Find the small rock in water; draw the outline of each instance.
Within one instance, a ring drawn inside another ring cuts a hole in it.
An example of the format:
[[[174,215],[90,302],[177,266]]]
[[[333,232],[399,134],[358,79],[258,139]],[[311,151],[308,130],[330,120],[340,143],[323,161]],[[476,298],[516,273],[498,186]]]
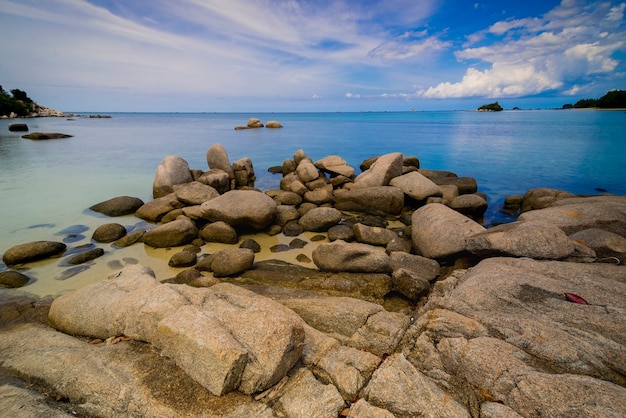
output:
[[[288,245],[284,244],[279,244],[271,247],[270,250],[273,253],[288,251],[292,248]]]
[[[296,260],[303,263],[310,263],[313,261],[306,255],[301,253],[296,256]]]
[[[77,242],[85,238],[85,236],[81,234],[70,234],[61,240],[65,243],[70,243]]]
[[[81,266],[73,267],[66,270],[59,276],[54,278],[56,279],[55,280],[63,281],[68,279],[90,268],[89,267],[88,265],[83,265]]]
[[[240,248],[244,248],[251,249],[253,252],[258,253],[262,250],[260,244],[253,239],[246,239],[240,244]]]
[[[110,268],[114,270],[118,270],[123,268],[123,265],[121,261],[119,260],[111,260],[107,262],[107,266]]]
[[[316,235],[309,239],[313,242],[324,241],[326,238],[326,236],[322,235]]]
[[[0,273],[0,288],[18,288],[24,286],[29,282],[30,278],[22,273],[15,271],[4,271]]]
[[[56,235],[70,235],[74,234],[75,235],[80,234],[89,230],[89,227],[85,225],[77,224],[78,225],[73,225],[65,228],[55,234]]]
[[[301,239],[295,238],[289,243],[289,247],[292,248],[299,248],[297,249],[303,248],[308,244],[307,242]]]
[[[127,264],[137,264],[139,263],[138,259],[130,257],[125,257],[121,259]]]
[[[67,261],[70,264],[75,265],[82,264],[95,259],[104,255],[104,250],[101,248],[96,248],[77,254]]]

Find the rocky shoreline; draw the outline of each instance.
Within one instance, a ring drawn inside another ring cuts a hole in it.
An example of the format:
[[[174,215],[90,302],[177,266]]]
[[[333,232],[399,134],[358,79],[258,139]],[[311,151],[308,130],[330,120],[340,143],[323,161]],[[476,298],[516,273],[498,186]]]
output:
[[[39,258],[63,256],[77,266],[99,257],[105,244],[120,250],[131,245],[177,249],[168,262],[182,269],[175,277],[158,280],[149,266],[130,265],[95,284],[53,299],[5,298],[0,305],[0,404],[5,411],[54,416],[355,417],[531,417],[548,416],[623,417],[626,410],[626,197],[608,195],[583,197],[553,189],[534,189],[507,200],[507,210],[519,216],[516,222],[485,228],[481,222],[488,203],[474,179],[420,168],[418,158],[394,152],[362,162],[360,175],[338,155],[312,161],[302,149],[271,171],[282,174],[279,190],[256,191],[253,163],[248,157],[231,163],[223,147],[217,143],[207,150],[208,171],[193,169],[180,156],[167,156],[156,170],[152,202],[122,195],[90,208],[112,217],[133,214],[141,220],[131,231],[114,221],[94,230],[93,247],[80,252],[56,241],[28,243],[5,250],[2,258],[14,283],[19,283],[19,268]],[[257,261],[258,241],[240,238],[245,233],[293,236],[284,250],[296,251],[308,245],[311,257],[298,253],[299,265],[277,260]],[[227,249],[210,250],[214,243],[227,244]]]

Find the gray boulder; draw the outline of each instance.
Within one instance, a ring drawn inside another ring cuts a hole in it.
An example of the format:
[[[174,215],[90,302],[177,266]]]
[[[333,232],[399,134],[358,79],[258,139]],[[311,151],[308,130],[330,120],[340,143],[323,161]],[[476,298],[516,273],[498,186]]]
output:
[[[157,168],[153,185],[153,197],[156,198],[162,197],[174,191],[172,186],[179,184],[187,183],[193,180],[187,161],[176,155],[170,155],[165,157]]]
[[[302,226],[305,231],[326,231],[330,228],[337,225],[341,220],[343,216],[341,211],[334,208],[323,207],[319,207],[310,210],[299,219],[298,223]]]
[[[312,251],[313,261],[320,269],[325,271],[336,272],[344,271],[349,272],[389,273],[391,272],[389,256],[384,252],[371,245],[356,243],[348,243],[341,240],[337,240],[327,244],[321,244]]]
[[[389,411],[398,416],[409,417],[418,416],[441,417],[470,417],[468,411],[441,389],[431,380],[419,371],[401,354],[393,354],[384,361],[380,368],[376,370],[364,391],[364,397],[370,404]]]
[[[225,277],[238,275],[252,267],[254,263],[254,251],[246,248],[228,248],[219,251],[213,254],[213,260],[211,263],[211,269],[213,272],[214,277]]]
[[[416,253],[428,258],[440,259],[449,257],[467,250],[466,238],[486,230],[484,227],[467,217],[441,204],[433,203],[424,206],[415,211],[412,216],[412,237],[413,247]]]
[[[215,242],[229,244],[236,244],[238,241],[238,235],[236,231],[233,227],[226,223],[222,221],[218,221],[205,225],[200,231],[200,236],[204,241],[209,242]]]
[[[229,158],[226,149],[220,144],[215,143],[207,151],[206,156],[206,160],[209,168],[221,170],[228,174],[230,180],[234,180],[234,172],[229,160]]]
[[[335,190],[334,195],[336,209],[343,211],[366,212],[371,211],[381,211],[388,214],[397,215],[401,213],[404,203],[404,194],[398,187],[385,186],[380,187],[371,187],[363,189],[354,189],[350,190],[342,189]]]
[[[592,228],[577,232],[569,236],[569,238],[580,243],[594,250],[598,258],[604,261],[611,262],[619,261],[622,265],[626,263],[626,238],[615,233],[596,228]]]
[[[180,209],[184,206],[176,197],[174,193],[171,193],[152,200],[139,207],[135,213],[135,216],[142,219],[154,222],[159,222],[168,213],[176,209]]]
[[[177,220],[160,225],[155,228],[148,231],[142,236],[142,241],[146,244],[156,248],[163,248],[179,246],[188,244],[198,237],[198,229],[192,221],[184,217],[177,219]]]
[[[126,228],[122,225],[117,223],[110,223],[99,226],[93,233],[92,238],[93,240],[100,243],[110,243],[115,241],[123,237],[127,234]]]
[[[354,236],[358,242],[367,244],[385,246],[398,237],[396,233],[391,230],[384,228],[368,226],[357,222],[353,227]]]
[[[202,213],[204,218],[212,222],[223,221],[236,228],[245,228],[257,230],[262,230],[270,226],[274,221],[276,214],[276,204],[272,198],[261,192],[253,190],[232,190],[214,199],[203,203],[201,206]]]
[[[145,203],[140,199],[135,197],[125,196],[119,196],[99,203],[92,206],[89,209],[112,217],[121,216],[132,214],[141,207]]]
[[[573,242],[564,232],[554,225],[539,221],[530,221],[526,222],[517,222],[502,224],[466,238],[467,250],[482,257],[504,256],[523,257],[538,259],[550,259],[554,260],[563,259],[573,254],[575,250]]]
[[[378,157],[374,163],[365,171],[360,174],[355,178],[354,182],[355,188],[365,188],[387,186],[392,179],[402,175],[403,163],[403,158],[402,154],[398,152],[395,152]]]
[[[219,196],[218,191],[213,187],[197,181],[174,186],[174,194],[179,201],[186,205],[200,205],[204,202]]]
[[[279,382],[300,358],[304,341],[304,332],[300,318],[277,303],[236,286],[223,283],[207,288],[193,288],[183,285],[160,284],[148,268],[138,266],[124,269],[114,277],[55,299],[50,309],[49,320],[54,327],[67,333],[105,338],[112,335],[125,335],[135,339],[150,342],[175,361],[187,374],[214,394],[219,395],[234,389],[250,394],[266,389]]]
[[[517,219],[521,221],[540,220],[554,224],[569,235],[585,229],[596,228],[606,230],[626,237],[626,196],[597,196],[582,198],[564,198],[553,203],[551,207],[522,213]]]
[[[433,182],[423,175],[416,171],[412,172],[396,177],[391,180],[389,184],[392,186],[397,187],[403,191],[403,193],[418,201],[422,201],[430,197],[442,197],[442,189]]]
[[[64,252],[66,248],[66,244],[52,241],[35,241],[33,242],[27,243],[14,246],[5,251],[3,255],[3,262],[9,267],[19,264],[26,263],[43,259],[59,255]]]

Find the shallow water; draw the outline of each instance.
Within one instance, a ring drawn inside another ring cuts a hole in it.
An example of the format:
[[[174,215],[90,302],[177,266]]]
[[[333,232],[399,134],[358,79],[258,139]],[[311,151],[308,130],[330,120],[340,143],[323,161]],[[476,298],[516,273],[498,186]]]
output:
[[[479,190],[488,194],[490,207],[486,215],[486,223],[508,220],[499,210],[506,195],[521,194],[533,187],[550,187],[582,194],[597,194],[599,188],[615,194],[626,194],[626,184],[623,180],[626,163],[626,114],[622,111],[544,111],[509,111],[494,113],[462,112],[228,114],[112,114],[112,119],[64,118],[24,119],[31,131],[63,132],[74,136],[67,139],[36,141],[21,139],[21,133],[8,132],[7,125],[15,121],[0,120],[0,253],[14,245],[36,240],[63,240],[67,234],[60,233],[69,226],[84,225],[87,229],[69,247],[89,244],[93,228],[108,222],[118,222],[130,227],[140,221],[132,217],[108,219],[88,210],[89,206],[115,196],[130,195],[149,201],[155,169],[165,155],[176,154],[186,159],[191,167],[207,170],[205,152],[214,142],[224,145],[232,161],[244,157],[252,158],[258,180],[256,186],[262,189],[276,188],[281,177],[267,173],[268,166],[279,165],[301,148],[315,160],[336,153],[357,169],[361,161],[369,157],[395,151],[419,157],[422,168],[453,171],[460,175],[477,178]],[[39,295],[58,294],[103,278],[127,259],[153,263],[161,280],[177,273],[166,265],[171,253],[146,249],[142,244],[113,252],[108,244],[103,246],[107,253],[87,270],[65,280],[55,280],[68,268],[59,266],[60,260],[48,260],[30,265],[27,273],[36,280],[22,289]],[[281,129],[233,130],[236,125],[245,125],[249,117],[258,117],[263,121],[278,120],[285,126]]]

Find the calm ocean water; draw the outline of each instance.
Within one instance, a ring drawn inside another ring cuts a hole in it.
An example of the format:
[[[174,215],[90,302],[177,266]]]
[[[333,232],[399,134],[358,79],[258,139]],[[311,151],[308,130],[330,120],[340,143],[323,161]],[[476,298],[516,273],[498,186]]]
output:
[[[21,133],[9,132],[7,126],[14,121],[0,120],[0,254],[10,246],[33,240],[52,239],[62,230],[73,225],[97,225],[107,222],[86,210],[92,204],[120,195],[132,195],[149,201],[155,169],[165,155],[176,154],[186,159],[191,167],[206,170],[206,151],[213,143],[222,143],[232,161],[246,156],[252,159],[258,179],[257,188],[277,188],[280,177],[267,173],[267,167],[280,164],[301,148],[315,160],[333,154],[340,155],[356,169],[364,158],[396,151],[419,157],[422,168],[451,171],[478,179],[479,190],[488,194],[490,207],[486,217],[487,222],[507,220],[499,213],[504,197],[538,187],[550,187],[582,194],[597,194],[599,188],[615,194],[626,195],[626,114],[622,111],[582,111],[542,110],[538,111],[509,111],[494,113],[462,112],[210,114],[113,114],[111,119],[76,118],[72,121],[61,118],[24,119],[32,131],[63,132],[74,136],[67,139],[36,141],[21,139]],[[285,126],[281,129],[233,130],[236,125],[245,125],[249,117],[258,117],[263,121],[278,120]]]

